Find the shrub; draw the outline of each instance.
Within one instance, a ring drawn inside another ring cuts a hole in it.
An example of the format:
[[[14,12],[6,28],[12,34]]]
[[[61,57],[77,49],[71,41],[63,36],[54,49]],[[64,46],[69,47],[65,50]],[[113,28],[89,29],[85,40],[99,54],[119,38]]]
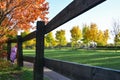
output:
[[[11,67],[11,63],[8,61],[1,59],[0,60],[0,70],[2,71],[7,70]]]

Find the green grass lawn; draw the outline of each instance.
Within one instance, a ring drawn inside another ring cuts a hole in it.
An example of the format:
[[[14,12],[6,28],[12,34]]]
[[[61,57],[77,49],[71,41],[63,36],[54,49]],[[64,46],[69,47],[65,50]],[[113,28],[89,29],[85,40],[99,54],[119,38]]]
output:
[[[60,49],[62,50],[56,49],[45,49],[45,57],[53,59],[57,59],[67,61],[80,63],[82,64],[86,64],[96,66],[105,67],[109,68],[116,69],[120,70],[120,51],[115,52],[114,50],[86,50],[80,49],[76,50],[68,49]],[[35,51],[33,50],[24,50],[24,55],[31,56],[35,56]]]
[[[33,69],[27,68],[23,67],[25,68],[23,68],[20,70],[14,69],[3,71],[0,72],[0,80],[33,80]],[[45,77],[44,80],[49,80],[49,79]]]
[[[26,67],[20,68],[16,66],[18,65],[15,64],[13,65],[8,61],[1,59],[0,60],[0,80],[33,80],[33,69],[31,68]],[[44,79],[45,80],[49,80],[46,76]]]

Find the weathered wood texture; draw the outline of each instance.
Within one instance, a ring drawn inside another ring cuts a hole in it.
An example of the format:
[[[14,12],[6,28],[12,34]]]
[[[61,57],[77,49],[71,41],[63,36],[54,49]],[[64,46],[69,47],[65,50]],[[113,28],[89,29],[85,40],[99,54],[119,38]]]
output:
[[[29,34],[20,40],[20,41],[18,40],[19,45],[18,43],[19,48],[18,46],[19,51],[20,55],[18,56],[22,56],[21,52],[22,50],[21,46],[22,42],[27,41],[36,37],[36,55],[34,61],[34,80],[43,80],[43,74],[44,58],[44,35],[48,33],[61,25],[67,22],[75,17],[76,17],[81,14],[95,6],[101,3],[106,0],[75,0],[64,9],[56,16],[45,26],[43,22],[38,22],[37,25],[37,30]],[[69,77],[73,80],[113,80],[111,79],[118,80],[119,78],[117,73],[117,77],[115,77],[115,79],[110,76],[104,79],[104,75],[100,74],[97,74],[100,72],[100,73],[102,73],[100,69],[100,71],[99,70],[99,68],[94,68],[83,66],[73,64],[59,61],[55,60],[57,61],[53,60],[45,59],[45,65],[49,68],[61,73],[62,74],[63,74]],[[11,41],[7,41],[12,43],[15,42],[16,42],[16,40],[9,40]],[[99,71],[98,72],[98,73],[93,73],[95,72],[93,71]],[[117,72],[113,73],[114,72],[110,73],[114,75],[114,74]],[[20,66],[24,63],[18,65],[20,65]],[[23,60],[28,60],[26,59],[25,59]],[[104,74],[104,71],[102,68],[103,71]],[[22,57],[21,58],[23,61]],[[18,62],[20,62],[19,60]],[[106,73],[105,75],[107,75]],[[94,77],[93,75],[94,74]],[[103,78],[100,78],[101,77]]]
[[[44,33],[45,23],[40,21],[38,21],[37,24],[36,39],[36,53],[35,57],[34,70],[34,80],[43,80],[43,75],[45,74],[43,74],[44,60]]]
[[[22,42],[22,37],[21,36],[17,36],[18,40],[17,41],[17,64],[19,67],[23,67],[23,55]]]
[[[44,61],[45,59],[45,66],[52,70],[57,72],[61,74],[70,78],[72,79],[70,80],[120,80],[120,70],[114,70],[106,68],[96,67],[94,66],[90,66],[79,64],[69,62],[57,60],[49,59],[45,58]],[[30,57],[26,56],[24,58],[25,61],[33,63],[34,61],[34,57]]]
[[[17,39],[10,39],[6,42],[9,43],[17,43]]]
[[[7,60],[10,60],[11,48],[11,43],[9,41],[7,44],[7,53],[8,57],[7,55]]]
[[[52,70],[57,72],[65,76],[70,78],[72,80],[120,80],[120,70],[113,70],[111,69],[98,67],[90,66],[79,64],[68,62],[58,60],[46,59],[45,60],[45,66]]]
[[[36,31],[35,31],[33,32],[32,32],[29,34],[22,38],[22,42],[24,42],[32,39],[36,37]],[[9,39],[7,43],[16,43],[17,41],[17,39],[10,39],[10,41]]]
[[[103,2],[104,1],[106,0],[75,0],[70,4],[57,15],[46,25],[46,27],[45,31],[46,29],[45,33],[47,33],[53,30],[63,24],[74,18],[83,13],[90,9]]]

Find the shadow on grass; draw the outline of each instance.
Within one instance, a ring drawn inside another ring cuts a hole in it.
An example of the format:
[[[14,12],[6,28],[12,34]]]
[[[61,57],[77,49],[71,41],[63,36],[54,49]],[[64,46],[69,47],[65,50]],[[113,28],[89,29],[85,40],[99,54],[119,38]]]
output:
[[[96,66],[106,67],[114,69],[118,69],[120,70],[119,64],[120,58],[120,50],[117,52],[116,52],[113,50],[89,50],[79,49],[75,50],[69,49],[45,49],[45,57],[52,59],[57,59],[66,61],[75,62],[82,64],[87,64],[91,65]],[[31,51],[27,51],[30,53],[25,54],[29,56],[34,56],[34,55],[33,51],[29,52]]]
[[[23,69],[19,70],[8,71],[0,73],[0,80],[33,80],[33,69],[29,68],[21,68]],[[45,77],[44,80],[49,80],[49,79]]]

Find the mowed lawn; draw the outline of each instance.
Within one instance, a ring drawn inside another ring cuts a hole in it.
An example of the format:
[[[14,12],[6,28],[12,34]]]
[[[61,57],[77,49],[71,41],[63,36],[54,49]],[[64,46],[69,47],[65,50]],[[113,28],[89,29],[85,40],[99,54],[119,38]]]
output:
[[[115,52],[115,50],[86,50],[82,49],[74,50],[66,48],[67,49],[63,48],[65,49],[45,49],[45,57],[53,59],[57,59],[66,61],[75,62],[77,63],[90,65],[104,67],[109,68],[116,69],[120,70],[120,51]],[[35,56],[35,50],[24,50],[23,53],[24,51],[24,55],[31,56]]]

